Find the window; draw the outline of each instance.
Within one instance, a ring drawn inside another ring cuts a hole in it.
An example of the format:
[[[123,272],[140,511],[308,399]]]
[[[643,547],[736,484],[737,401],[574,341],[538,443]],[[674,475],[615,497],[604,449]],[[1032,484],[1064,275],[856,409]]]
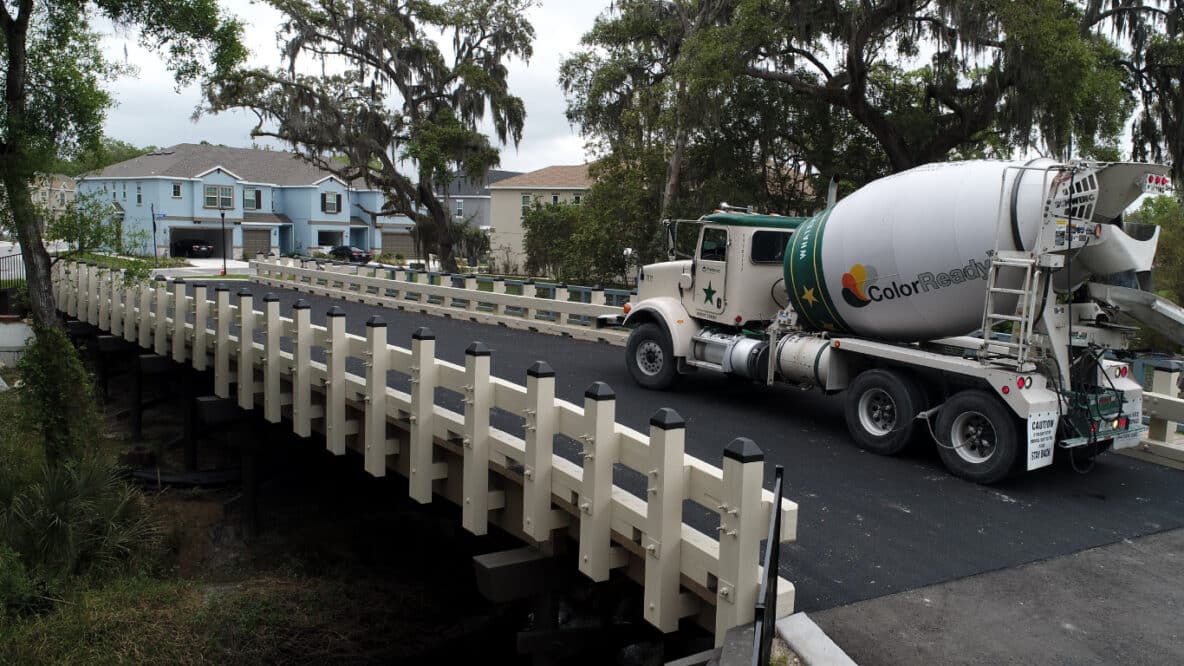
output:
[[[779,264],[783,262],[786,249],[791,236],[791,232],[771,231],[756,231],[752,238],[751,262],[755,264],[770,263]]]
[[[136,185],[136,202],[137,206],[142,205],[142,188],[141,183],[137,182]]]
[[[455,217],[464,217],[464,199],[457,199],[456,202]]]
[[[123,183],[122,184],[122,200],[126,201],[127,199],[127,183],[125,182]]]
[[[532,200],[532,194],[523,194],[521,197],[521,205],[523,209],[529,208],[531,204]]]
[[[326,213],[333,214],[340,212],[341,208],[341,195],[332,193],[321,193],[321,211]]]
[[[182,187],[181,183],[176,183],[172,183],[172,198],[182,198]]]
[[[580,205],[582,201],[582,199],[581,195],[577,194],[573,196],[573,203],[576,205]]]
[[[204,189],[204,208],[218,208],[218,187],[213,185],[206,185]]]
[[[233,198],[234,188],[231,186],[220,186],[220,201],[219,208],[229,209],[234,207],[234,196]]]
[[[40,199],[43,203],[47,201],[48,199],[48,190],[43,188],[40,192]]]
[[[257,210],[260,206],[260,201],[261,191],[253,188],[244,188],[243,193],[243,208],[246,210]]]
[[[64,190],[58,193],[58,202],[59,206],[64,206],[66,199]]]
[[[557,204],[560,202],[560,198],[558,194],[553,194],[552,197],[552,204]]]
[[[343,232],[323,231],[317,231],[317,244],[320,246],[325,246],[334,247],[342,244]]]
[[[705,228],[703,233],[702,244],[700,250],[700,259],[706,261],[725,261],[728,241],[726,230],[721,228]]]

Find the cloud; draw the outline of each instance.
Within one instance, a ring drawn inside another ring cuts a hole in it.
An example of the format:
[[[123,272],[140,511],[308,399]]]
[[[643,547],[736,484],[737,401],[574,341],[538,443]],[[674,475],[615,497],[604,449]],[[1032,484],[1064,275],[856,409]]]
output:
[[[592,0],[576,3],[565,0],[547,0],[527,12],[536,32],[531,62],[514,61],[508,64],[510,89],[525,100],[527,117],[521,144],[516,148],[510,144],[502,149],[502,169],[528,171],[556,164],[577,164],[586,160],[582,139],[565,117],[566,101],[558,84],[558,70],[561,59],[578,49],[581,36],[590,28],[595,17],[607,7],[610,0]],[[118,79],[109,86],[117,106],[110,111],[104,127],[107,135],[139,145],[165,146],[179,143],[204,141],[235,146],[251,145],[250,131],[257,121],[251,112],[239,111],[203,116],[194,123],[191,117],[201,98],[197,85],[177,89],[172,77],[157,54],[140,47],[137,35],[123,33],[99,26],[105,32],[104,49],[109,58],[122,61],[126,50],[128,63],[138,67],[138,76]],[[283,18],[280,13],[263,3],[222,0],[222,6],[246,24],[245,39],[251,52],[250,64],[272,66],[280,64],[275,34]],[[279,146],[273,141],[260,139],[258,143]]]

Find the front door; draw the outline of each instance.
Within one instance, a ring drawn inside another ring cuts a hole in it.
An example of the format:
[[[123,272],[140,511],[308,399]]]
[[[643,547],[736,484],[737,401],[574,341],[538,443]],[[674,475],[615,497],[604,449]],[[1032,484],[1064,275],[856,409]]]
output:
[[[701,236],[695,264],[696,274],[688,309],[698,316],[711,318],[722,313],[726,307],[725,292],[729,238],[728,230],[724,227],[704,226]]]

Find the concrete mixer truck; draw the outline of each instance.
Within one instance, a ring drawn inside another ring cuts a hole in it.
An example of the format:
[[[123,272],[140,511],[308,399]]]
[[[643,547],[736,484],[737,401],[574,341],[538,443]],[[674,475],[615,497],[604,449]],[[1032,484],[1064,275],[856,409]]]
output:
[[[1148,291],[1159,228],[1125,221],[1123,211],[1142,194],[1168,191],[1167,167],[1128,163],[1059,163],[1044,159],[1027,162],[978,161],[930,164],[874,181],[810,218],[766,215],[726,206],[697,220],[669,221],[671,260],[640,268],[637,297],[627,306],[623,324],[632,328],[626,349],[626,365],[637,384],[652,389],[668,388],[683,374],[705,371],[766,384],[787,383],[845,395],[845,419],[854,443],[877,454],[893,455],[915,442],[934,442],[945,466],[956,475],[981,483],[994,483],[1015,472],[1043,468],[1064,454],[1090,458],[1103,451],[1137,445],[1142,431],[1142,392],[1123,357],[1135,329],[1118,316],[1123,313],[1184,343],[1184,310]],[[693,236],[694,247],[679,251],[676,239]]]

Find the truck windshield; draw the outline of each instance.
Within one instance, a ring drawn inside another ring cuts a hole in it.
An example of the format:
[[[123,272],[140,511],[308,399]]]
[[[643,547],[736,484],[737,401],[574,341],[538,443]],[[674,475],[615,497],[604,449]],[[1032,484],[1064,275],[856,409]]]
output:
[[[752,245],[751,260],[754,264],[771,263],[783,263],[784,254],[792,232],[782,231],[756,231],[752,237]]]

